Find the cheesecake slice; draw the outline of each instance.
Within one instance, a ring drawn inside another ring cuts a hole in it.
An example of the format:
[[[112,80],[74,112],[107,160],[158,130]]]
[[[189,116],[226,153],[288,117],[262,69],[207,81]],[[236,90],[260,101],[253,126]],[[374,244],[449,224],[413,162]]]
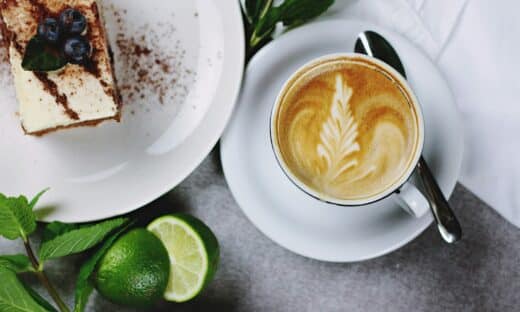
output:
[[[64,128],[80,126],[92,126],[106,120],[119,120],[121,103],[117,89],[105,30],[96,0],[0,0],[0,10],[2,35],[8,49],[9,55],[19,106],[19,111],[22,127],[27,134],[36,135],[42,135],[52,131]],[[71,8],[81,12],[86,19],[86,29],[82,35],[91,45],[91,54],[88,64],[77,64],[69,63],[56,71],[32,71],[22,68],[22,62],[28,42],[37,34],[39,22],[47,18],[57,18],[63,11]]]

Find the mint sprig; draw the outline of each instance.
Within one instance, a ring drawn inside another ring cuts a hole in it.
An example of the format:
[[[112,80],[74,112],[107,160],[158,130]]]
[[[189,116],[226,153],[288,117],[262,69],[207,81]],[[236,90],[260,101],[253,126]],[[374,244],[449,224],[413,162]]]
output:
[[[41,283],[47,290],[60,312],[69,312],[70,310],[65,304],[48,278],[44,270],[46,261],[86,251],[100,244],[106,239],[105,243],[100,248],[83,266],[78,279],[76,295],[76,304],[75,311],[82,312],[93,288],[90,278],[99,260],[122,232],[127,229],[128,219],[124,218],[118,218],[94,224],[78,225],[55,222],[48,224],[44,229],[42,241],[38,253],[34,252],[29,237],[36,229],[36,217],[33,210],[40,198],[47,190],[38,193],[30,202],[25,196],[11,197],[0,194],[0,235],[11,240],[22,239],[27,255],[10,255],[0,256],[0,311],[28,312],[51,311],[58,311],[31,288],[25,285],[18,279],[17,274],[28,273],[35,274]]]
[[[53,46],[50,45],[36,35],[27,44],[22,62],[22,68],[27,71],[44,72],[59,70],[68,63],[64,56]]]
[[[91,248],[99,244],[110,233],[124,224],[128,221],[126,218],[117,218],[119,219],[110,220],[97,224],[84,226],[76,229],[68,228],[68,231],[60,233],[48,240],[44,240],[41,245],[39,253],[40,260],[44,262],[50,259],[54,259],[82,252]]]
[[[6,255],[4,256],[0,256],[0,267],[8,269],[16,273],[20,273],[33,272],[35,271],[28,256],[24,255]]]
[[[287,29],[292,29],[310,21],[327,11],[334,2],[334,0],[286,0],[277,6],[274,5],[272,0],[246,0],[244,4],[244,14],[246,18],[246,31],[248,40],[247,53],[249,59],[257,51],[271,40],[276,28],[280,24]]]
[[[267,11],[272,7],[273,1],[274,0],[246,0],[245,3],[245,9],[246,13],[249,23],[253,24],[253,25],[257,23],[262,17],[266,15]]]
[[[27,241],[27,236],[33,233],[36,228],[36,219],[29,202],[26,197],[22,196],[16,197],[7,197],[1,194],[0,195],[0,236],[3,236],[8,239],[13,240],[20,238]]]
[[[26,284],[22,283],[25,289],[30,296],[43,308],[47,311],[52,312],[59,312],[52,305],[37,292]]]
[[[15,272],[3,267],[0,267],[0,280],[2,281],[0,284],[0,311],[25,312],[48,312],[48,310],[41,306],[31,295],[24,286],[18,279]]]
[[[30,296],[43,308],[47,311],[52,312],[58,312],[58,310],[52,306],[49,302],[33,289],[23,282],[22,284],[29,295]]]

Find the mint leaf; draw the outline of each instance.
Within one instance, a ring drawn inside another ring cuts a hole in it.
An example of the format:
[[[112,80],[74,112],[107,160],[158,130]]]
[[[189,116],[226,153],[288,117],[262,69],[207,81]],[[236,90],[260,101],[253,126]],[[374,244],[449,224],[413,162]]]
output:
[[[43,308],[47,311],[52,312],[58,312],[50,303],[34,290],[30,287],[24,283],[22,283],[22,284],[29,295]]]
[[[43,190],[39,193],[30,201],[29,205],[32,211],[34,208],[38,202],[42,195],[43,195],[50,189],[46,188],[48,189]]]
[[[281,21],[285,27],[293,28],[301,25],[319,16],[329,9],[328,8],[334,4],[334,0],[322,0],[318,1],[314,0],[285,0],[280,7],[281,13]]]
[[[13,240],[21,237],[25,240],[36,228],[36,219],[32,210],[26,197],[20,196],[16,198],[12,197],[7,197],[0,193],[0,235],[8,239]]]
[[[263,41],[271,37],[275,29],[276,25],[280,22],[281,16],[281,11],[279,7],[273,7],[268,11],[264,17],[260,19],[255,27],[249,43],[252,47],[254,47]]]
[[[273,0],[245,0],[245,4],[246,14],[251,24],[256,24],[267,12],[272,6],[273,2]]]
[[[8,269],[16,273],[34,272],[34,268],[32,266],[30,259],[25,255],[7,255],[3,256],[0,256],[0,267]]]
[[[83,312],[94,287],[90,278],[93,274],[96,268],[97,264],[119,237],[123,233],[131,226],[131,223],[109,237],[93,255],[81,266],[79,274],[76,283],[74,312]]]
[[[45,41],[41,39],[37,36],[35,36],[28,42],[22,63],[23,70],[29,71],[44,72],[57,70],[63,67],[67,64],[67,60],[61,56],[59,52],[54,48],[45,43]]]
[[[39,304],[36,301],[27,291],[23,284],[18,279],[15,272],[0,266],[0,311],[19,312],[48,312],[48,310],[44,308]]]
[[[40,248],[39,257],[42,262],[49,260],[82,252],[91,248],[98,244],[110,233],[127,222],[127,218],[119,218],[92,225],[87,225],[53,236],[52,239],[43,241]]]
[[[256,24],[253,24],[254,28],[253,34],[251,36],[249,44],[253,48],[263,42],[266,42],[272,35],[277,24],[282,22],[285,27],[292,28],[299,26],[317,17],[326,11],[334,2],[334,0],[286,0],[277,7],[272,7],[260,18]]]
[[[62,235],[76,229],[80,229],[80,226],[75,224],[67,224],[56,221],[47,225],[44,230],[42,236],[42,243],[47,242],[52,240],[58,236]]]

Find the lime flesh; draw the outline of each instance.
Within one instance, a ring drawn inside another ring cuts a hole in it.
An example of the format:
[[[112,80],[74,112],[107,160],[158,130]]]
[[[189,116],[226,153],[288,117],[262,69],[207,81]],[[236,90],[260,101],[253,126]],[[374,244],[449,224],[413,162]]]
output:
[[[197,296],[213,278],[219,262],[219,247],[217,239],[210,229],[201,221],[189,215],[183,214],[175,214],[158,218],[148,226],[148,230],[154,234],[162,241],[168,252],[170,261],[170,278],[164,296],[165,300],[176,302],[185,302]]]

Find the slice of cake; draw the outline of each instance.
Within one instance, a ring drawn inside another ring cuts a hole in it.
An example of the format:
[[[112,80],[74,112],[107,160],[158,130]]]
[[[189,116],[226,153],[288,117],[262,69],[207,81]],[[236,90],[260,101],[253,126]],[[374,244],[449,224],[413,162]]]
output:
[[[40,135],[62,128],[95,125],[104,120],[119,120],[120,112],[120,98],[117,91],[108,43],[103,23],[96,0],[0,0],[0,13],[2,21],[2,35],[8,47],[14,82],[19,103],[19,114],[24,132],[33,135]]]

